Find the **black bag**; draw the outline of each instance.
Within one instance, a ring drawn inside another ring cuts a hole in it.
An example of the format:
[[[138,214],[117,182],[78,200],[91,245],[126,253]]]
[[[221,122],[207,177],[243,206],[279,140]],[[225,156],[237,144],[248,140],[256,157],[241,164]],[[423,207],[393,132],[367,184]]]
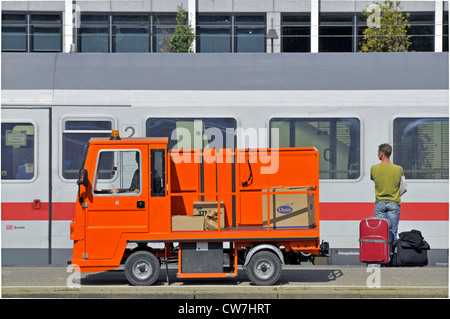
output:
[[[393,248],[394,252],[392,262],[393,266],[426,266],[428,262],[427,252],[430,248],[429,244],[423,238],[420,231],[416,230],[412,230],[408,232],[403,232],[399,234],[399,239],[395,240],[393,244]]]

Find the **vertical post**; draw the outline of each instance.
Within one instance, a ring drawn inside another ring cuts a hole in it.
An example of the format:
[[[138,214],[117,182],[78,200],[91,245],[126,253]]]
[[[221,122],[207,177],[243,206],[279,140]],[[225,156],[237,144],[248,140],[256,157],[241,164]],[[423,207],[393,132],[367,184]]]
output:
[[[113,51],[113,44],[114,38],[113,34],[112,19],[112,15],[109,15],[109,47],[109,51],[107,52],[112,53]]]
[[[234,275],[237,276],[238,274],[238,251],[236,242],[233,242],[234,248]],[[230,244],[231,246],[231,243]],[[231,247],[230,248],[231,250]]]
[[[169,276],[168,265],[168,261],[170,246],[170,244],[166,242],[165,245],[165,258],[166,274],[166,280],[168,284],[169,285],[170,285]]]
[[[181,243],[179,243],[178,254],[178,271],[177,276],[180,276],[182,272],[182,247]]]
[[[72,0],[65,0],[64,3],[63,25],[63,52],[68,54],[71,50],[71,46],[73,42],[73,7]]]
[[[319,51],[319,0],[311,0],[311,49],[311,53],[318,53]]]
[[[235,50],[237,38],[235,27],[235,17],[233,14],[231,17],[231,52],[234,53],[236,49]]]
[[[221,226],[222,228],[221,221],[221,208],[220,201],[216,195],[217,202],[218,214],[218,231],[220,234],[221,230]],[[216,189],[216,193],[217,195],[217,191]]]
[[[189,0],[188,3],[188,18],[193,28],[194,32],[194,40],[192,44],[192,52],[195,53],[196,51],[196,14],[197,8],[196,10],[197,4],[197,0]]]
[[[26,17],[26,45],[27,51],[25,52],[32,52],[31,43],[31,14],[27,14]]]
[[[267,12],[267,16],[266,21],[270,20],[270,27],[268,22],[266,27],[267,29],[266,39],[271,41],[267,41],[266,46],[266,51],[273,53],[279,53],[282,51],[281,46],[282,29],[281,24],[281,12],[275,12],[275,8],[273,12]],[[277,35],[280,34],[280,36]]]
[[[49,235],[49,244],[48,242],[49,248],[48,263],[52,265],[52,233],[53,235],[52,226],[52,190],[52,176],[53,172],[52,171],[53,167],[52,160],[52,148],[53,150],[52,143],[53,145],[52,138],[52,108],[48,108],[49,131],[49,152],[48,157],[49,155],[49,167],[48,176],[49,186],[48,191],[49,213],[49,229],[48,227]]]
[[[443,1],[435,1],[435,52],[442,52],[443,50]]]
[[[271,206],[271,192],[269,183],[267,183],[266,191],[267,197],[267,208],[266,206],[267,212],[267,231],[270,232],[270,228],[271,218],[270,219],[271,212],[270,208]],[[275,216],[275,211],[274,214]]]
[[[358,36],[357,19],[357,14],[354,14],[353,17],[353,43],[352,52],[358,52]]]

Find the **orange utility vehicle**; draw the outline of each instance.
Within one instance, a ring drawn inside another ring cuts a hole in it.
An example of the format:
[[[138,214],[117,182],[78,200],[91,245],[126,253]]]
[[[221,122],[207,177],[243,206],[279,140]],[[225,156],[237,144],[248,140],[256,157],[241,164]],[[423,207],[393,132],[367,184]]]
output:
[[[178,259],[178,278],[235,277],[238,272],[238,263],[242,263],[250,280],[257,285],[271,285],[279,280],[285,253],[296,251],[317,255],[328,248],[326,243],[320,244],[319,233],[319,164],[318,151],[314,148],[247,149],[195,150],[174,150],[168,152],[168,138],[120,138],[114,130],[111,138],[92,138],[88,144],[84,165],[80,171],[79,185],[75,216],[70,225],[70,237],[74,242],[72,263],[79,272],[96,272],[117,269],[123,263],[126,276],[131,285],[152,285],[160,274],[161,263],[165,261],[167,274],[168,260]]]

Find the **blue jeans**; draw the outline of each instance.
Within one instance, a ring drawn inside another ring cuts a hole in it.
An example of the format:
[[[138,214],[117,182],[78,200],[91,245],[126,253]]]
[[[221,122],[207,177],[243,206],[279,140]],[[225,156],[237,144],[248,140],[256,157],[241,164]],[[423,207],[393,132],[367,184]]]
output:
[[[384,200],[379,202],[375,204],[375,217],[380,218],[384,218],[389,220],[391,224],[392,241],[396,240],[398,228],[400,211],[400,206],[393,202],[388,200]]]

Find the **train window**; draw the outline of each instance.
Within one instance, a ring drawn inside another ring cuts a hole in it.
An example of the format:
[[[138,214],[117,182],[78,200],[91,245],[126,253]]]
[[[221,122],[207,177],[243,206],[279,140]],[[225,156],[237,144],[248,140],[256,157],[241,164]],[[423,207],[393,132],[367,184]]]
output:
[[[35,148],[35,131],[34,126],[30,123],[1,123],[1,176],[2,180],[31,180],[35,175],[35,162],[34,158]]]
[[[92,137],[109,137],[113,128],[112,120],[104,120],[100,121],[90,120],[67,120],[63,123],[64,129],[63,128],[62,176],[66,179],[78,179],[78,172],[81,167],[83,160],[82,156],[84,147]]]
[[[396,118],[394,121],[394,128],[393,161],[397,164],[403,167],[406,179],[449,179],[449,118]]]
[[[232,118],[149,118],[146,123],[146,136],[151,137],[169,137],[168,149],[171,150],[173,148],[182,149],[226,148],[234,148],[236,145],[236,138],[235,134],[236,126],[236,120]]]
[[[141,160],[140,152],[136,151],[100,151],[96,169],[96,178],[94,184],[94,194],[108,194],[112,195],[121,194],[141,194],[141,170],[140,166]]]
[[[357,179],[360,175],[360,121],[354,118],[274,118],[270,122],[270,129],[274,128],[279,130],[279,147],[315,147],[319,150],[320,156],[320,179]],[[271,147],[276,147],[275,135],[271,135]]]

